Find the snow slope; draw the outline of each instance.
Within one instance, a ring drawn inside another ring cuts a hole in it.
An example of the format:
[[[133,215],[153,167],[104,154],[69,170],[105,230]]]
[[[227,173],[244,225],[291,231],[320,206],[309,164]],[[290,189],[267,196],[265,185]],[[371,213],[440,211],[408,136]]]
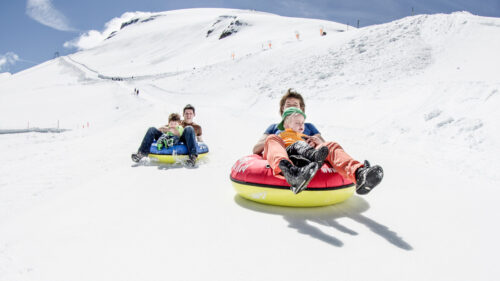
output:
[[[493,166],[499,156],[500,84],[498,77],[500,19],[480,17],[465,13],[418,15],[385,24],[358,29],[331,22],[283,17],[260,12],[223,9],[192,9],[157,13],[127,13],[122,20],[130,23],[97,45],[69,56],[61,57],[16,74],[0,77],[0,129],[21,129],[31,127],[72,129],[62,134],[0,134],[0,146],[4,161],[0,165],[0,280],[410,280],[497,280],[500,275],[495,259],[500,246],[496,239],[500,233],[496,220],[500,179]],[[356,196],[339,205],[321,208],[297,209],[261,205],[236,197],[228,178],[230,167],[238,158],[250,153],[253,145],[270,123],[279,121],[278,104],[280,96],[291,86],[305,95],[308,120],[316,125],[326,139],[339,142],[354,158],[383,165],[386,176],[381,186],[365,197]],[[136,166],[130,160],[148,126],[162,126],[170,112],[179,112],[187,102],[196,105],[196,121],[203,126],[204,138],[211,150],[209,160],[193,170],[174,166]],[[219,40],[221,33],[235,27],[237,32]],[[139,96],[131,95],[135,87],[141,91]],[[328,36],[318,36],[321,26]]]

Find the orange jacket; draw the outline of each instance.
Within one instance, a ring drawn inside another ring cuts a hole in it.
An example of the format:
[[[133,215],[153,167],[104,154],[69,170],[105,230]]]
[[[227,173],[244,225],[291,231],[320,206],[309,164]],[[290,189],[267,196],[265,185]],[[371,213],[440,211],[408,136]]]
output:
[[[287,147],[298,141],[303,141],[305,140],[301,137],[303,136],[307,136],[304,134],[296,132],[289,128],[286,129],[277,135],[284,141],[285,145],[285,147]]]

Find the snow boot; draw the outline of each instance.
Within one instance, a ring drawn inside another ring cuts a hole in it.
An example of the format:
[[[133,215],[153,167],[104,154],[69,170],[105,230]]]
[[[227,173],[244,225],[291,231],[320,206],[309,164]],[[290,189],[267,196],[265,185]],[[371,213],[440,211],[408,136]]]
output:
[[[318,149],[314,149],[314,150],[312,153],[312,158],[313,158],[315,162],[317,162],[319,167],[321,167],[323,164],[329,153],[329,151],[328,147],[324,146],[323,146]]]
[[[148,156],[146,155],[148,154],[144,154],[140,152],[138,152],[136,153],[131,155],[131,157],[134,162],[138,162],[142,159]]]
[[[318,170],[318,166],[317,162],[312,162],[305,166],[300,168],[295,166],[287,160],[284,159],[280,161],[279,166],[288,184],[290,184],[290,188],[296,195],[302,191],[307,188],[307,186],[314,176]]]
[[[290,155],[300,155],[306,158],[311,161],[317,162],[319,167],[321,167],[329,152],[328,147],[324,146],[317,149],[312,147],[304,141],[298,141],[287,147],[287,153]]]
[[[166,147],[166,139],[160,139],[162,138],[158,139],[157,144],[157,149],[158,151],[162,150],[163,147]]]
[[[196,162],[197,158],[197,155],[191,154],[190,156],[189,154],[187,161],[186,159],[186,163],[187,167],[195,167]]]
[[[308,159],[300,155],[289,155],[289,159],[290,159],[294,166],[301,167],[308,165],[308,164],[312,162]]]
[[[169,138],[168,135],[164,134],[157,140],[157,150],[162,150],[160,149],[166,148],[168,149],[169,147],[173,146],[174,142],[174,140],[173,138]]]
[[[356,181],[356,193],[363,195],[368,193],[380,183],[383,177],[383,170],[381,166],[377,165],[371,167],[369,162],[366,159],[364,162],[364,166],[357,169],[355,173]]]

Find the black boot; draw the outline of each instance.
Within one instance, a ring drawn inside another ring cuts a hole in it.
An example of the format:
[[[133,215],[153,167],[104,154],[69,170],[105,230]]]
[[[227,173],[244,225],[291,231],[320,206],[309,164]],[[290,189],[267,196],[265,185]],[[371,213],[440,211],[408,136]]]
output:
[[[308,165],[311,161],[304,157],[300,155],[289,155],[289,159],[290,159],[294,166],[301,167]]]
[[[364,166],[357,169],[355,173],[356,181],[356,190],[357,194],[363,195],[368,193],[380,183],[383,177],[383,171],[382,167],[378,165],[371,167],[369,162],[365,160],[364,162]]]
[[[186,161],[186,166],[191,168],[195,167],[197,158],[197,155],[192,154],[190,155],[189,155],[187,160]]]
[[[287,150],[288,154],[293,155],[299,155],[303,156],[309,160],[312,161],[317,162],[319,167],[321,167],[329,152],[328,147],[324,146],[318,149],[316,149],[312,147],[304,141],[298,141],[287,147]]]
[[[324,146],[323,146],[318,149],[314,149],[314,150],[312,153],[312,159],[314,159],[313,161],[317,162],[319,167],[321,167],[323,164],[329,153],[329,151],[328,147]]]
[[[148,154],[144,154],[140,152],[138,152],[136,153],[131,155],[131,157],[134,162],[138,162],[142,159],[148,156],[146,155]]]
[[[286,180],[290,186],[292,191],[297,194],[307,188],[307,186],[312,179],[316,173],[318,169],[318,165],[316,162],[312,162],[307,165],[303,167],[299,168],[295,166],[287,160],[281,160],[279,164],[280,169],[281,169]]]

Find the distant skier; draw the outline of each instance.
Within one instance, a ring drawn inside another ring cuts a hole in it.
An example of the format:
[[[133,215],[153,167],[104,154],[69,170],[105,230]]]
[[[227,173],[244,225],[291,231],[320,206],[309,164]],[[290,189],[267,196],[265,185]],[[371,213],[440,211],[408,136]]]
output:
[[[367,194],[380,183],[383,177],[383,169],[379,166],[370,166],[369,161],[360,162],[355,160],[345,152],[339,144],[334,142],[325,142],[320,133],[312,123],[305,123],[303,134],[306,135],[305,140],[311,147],[320,148],[324,146],[328,148],[328,153],[326,160],[340,175],[356,183],[356,192],[359,194]],[[305,189],[305,186],[315,174],[311,172],[315,165],[309,165],[302,167],[298,167],[292,163],[287,153],[285,144],[282,138],[277,135],[280,131],[277,124],[271,124],[253,148],[254,154],[263,154],[264,159],[267,159],[270,166],[273,170],[274,175],[282,174],[289,184],[299,190]],[[302,112],[305,112],[305,104],[302,96],[290,88],[280,101],[280,114],[283,115],[285,109],[292,107],[300,108]]]

